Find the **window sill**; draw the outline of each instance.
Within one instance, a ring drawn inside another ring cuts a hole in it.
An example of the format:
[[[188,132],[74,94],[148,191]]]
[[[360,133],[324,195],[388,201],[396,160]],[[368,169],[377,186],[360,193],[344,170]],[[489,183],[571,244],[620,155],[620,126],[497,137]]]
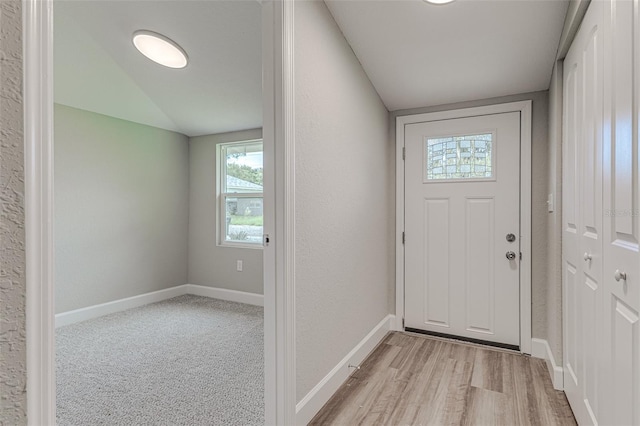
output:
[[[231,248],[248,249],[255,249],[262,250],[263,248],[263,244],[257,243],[239,243],[225,242],[223,243],[219,243],[218,242],[217,247]]]

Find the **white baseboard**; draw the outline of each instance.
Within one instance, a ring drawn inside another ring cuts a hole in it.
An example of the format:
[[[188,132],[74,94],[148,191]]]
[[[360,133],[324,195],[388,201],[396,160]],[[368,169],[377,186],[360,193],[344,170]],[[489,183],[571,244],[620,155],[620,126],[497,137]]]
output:
[[[264,306],[264,296],[262,295],[226,289],[189,284],[185,284],[165,289],[101,304],[62,313],[55,315],[55,328],[99,317],[152,303],[158,302],[186,294],[190,294],[260,306]]]
[[[114,313],[161,301],[186,294],[186,287],[184,284],[174,287],[117,300],[61,313],[55,315],[55,328]]]
[[[347,366],[352,365],[360,365],[363,361],[383,339],[387,332],[393,329],[395,322],[395,315],[388,315],[365,336],[322,380],[296,405],[296,424],[301,425],[307,425],[312,419],[354,371]]]
[[[564,390],[563,367],[557,364],[554,357],[551,349],[547,341],[543,339],[533,338],[532,341],[532,352],[531,356],[535,358],[544,359],[546,362],[553,385],[556,390]]]
[[[247,304],[259,306],[264,306],[264,296],[260,294],[251,293],[233,290],[192,284],[186,284],[187,294],[190,294],[208,297],[224,300]]]

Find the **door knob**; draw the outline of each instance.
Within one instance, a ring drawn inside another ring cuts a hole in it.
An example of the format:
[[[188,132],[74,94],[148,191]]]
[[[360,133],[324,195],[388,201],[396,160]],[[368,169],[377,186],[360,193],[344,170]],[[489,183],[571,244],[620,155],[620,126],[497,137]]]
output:
[[[583,257],[584,257],[585,262],[586,261],[588,261],[592,260],[592,255],[586,252],[585,252]]]
[[[516,257],[516,253],[512,251],[508,251],[506,254],[506,258],[509,260],[514,260]]]
[[[510,233],[506,235],[506,241],[509,242],[514,242],[516,240],[516,236],[512,233]]]
[[[621,272],[620,270],[616,270],[614,276],[615,280],[618,281],[622,280],[626,281],[627,280],[627,276],[626,272]]]

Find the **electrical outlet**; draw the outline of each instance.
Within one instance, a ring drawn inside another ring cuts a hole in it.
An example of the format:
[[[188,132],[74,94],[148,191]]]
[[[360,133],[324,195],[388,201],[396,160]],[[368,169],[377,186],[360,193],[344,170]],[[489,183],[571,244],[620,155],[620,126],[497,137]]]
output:
[[[237,260],[237,270],[238,272],[242,272],[243,270],[243,261],[241,260]]]

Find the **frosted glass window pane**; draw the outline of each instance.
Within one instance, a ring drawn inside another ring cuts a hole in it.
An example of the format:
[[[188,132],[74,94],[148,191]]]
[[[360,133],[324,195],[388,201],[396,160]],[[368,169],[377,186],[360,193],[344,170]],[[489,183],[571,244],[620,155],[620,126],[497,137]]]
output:
[[[483,179],[492,178],[494,173],[492,160],[493,144],[493,133],[433,138],[426,138],[424,146],[426,152],[425,159],[425,180],[462,179]]]

